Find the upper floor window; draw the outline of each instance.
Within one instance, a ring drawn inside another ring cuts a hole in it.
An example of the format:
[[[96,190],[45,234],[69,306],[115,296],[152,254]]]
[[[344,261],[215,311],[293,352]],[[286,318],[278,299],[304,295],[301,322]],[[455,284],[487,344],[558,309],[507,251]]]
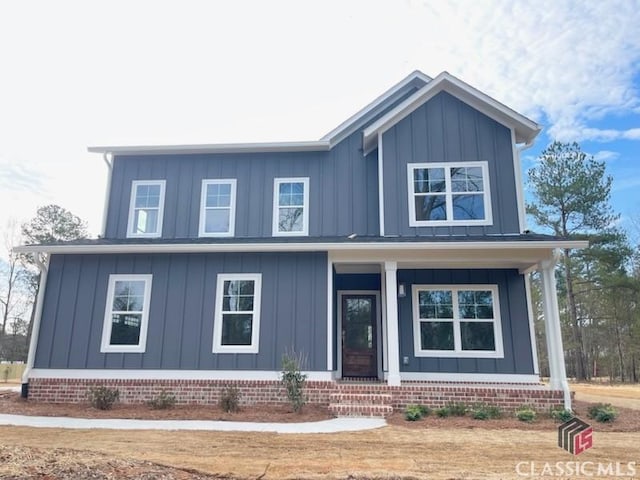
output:
[[[258,353],[261,295],[261,274],[218,274],[217,279],[216,301],[214,325],[213,353]]]
[[[413,285],[412,289],[415,356],[452,357],[482,357],[503,358],[503,349],[497,285],[462,285],[450,286]]]
[[[101,346],[101,352],[136,352],[140,353],[145,351],[150,302],[152,275],[148,274],[134,274],[126,275],[114,274],[109,276],[109,280]]]
[[[162,227],[165,190],[166,180],[155,180],[153,181],[133,181],[132,185],[127,237],[161,237]]]
[[[273,236],[299,236],[308,235],[309,199],[309,177],[304,178],[275,178],[274,184]]]
[[[408,165],[409,219],[410,226],[473,225],[490,225],[492,221],[491,210],[491,199],[490,194],[487,162],[462,162],[458,163],[424,163]]]
[[[208,180],[202,180],[201,202],[199,232],[199,236],[233,236],[235,227],[236,179],[224,179]]]

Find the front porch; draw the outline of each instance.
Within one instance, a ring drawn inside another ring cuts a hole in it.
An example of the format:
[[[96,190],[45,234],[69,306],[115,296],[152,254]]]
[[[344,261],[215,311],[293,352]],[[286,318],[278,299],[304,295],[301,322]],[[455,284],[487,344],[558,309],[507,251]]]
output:
[[[363,389],[369,394],[383,393],[393,397],[390,403],[397,406],[415,403],[437,406],[440,401],[484,402],[512,408],[525,403],[571,407],[571,396],[567,384],[556,294],[554,249],[549,246],[512,245],[495,242],[495,246],[476,248],[469,244],[446,247],[441,244],[439,249],[421,248],[412,243],[402,244],[403,250],[330,252],[329,259],[330,320],[329,324],[328,367],[346,394]],[[543,283],[543,306],[551,375],[549,387],[540,384],[528,272],[539,270]],[[430,314],[427,310],[441,308],[428,298],[448,297],[448,315]],[[468,310],[484,308],[489,314],[456,314]],[[462,305],[462,298],[477,298],[484,295],[483,299]],[[342,379],[364,380],[360,382],[343,382]],[[334,404],[341,405],[338,397]]]

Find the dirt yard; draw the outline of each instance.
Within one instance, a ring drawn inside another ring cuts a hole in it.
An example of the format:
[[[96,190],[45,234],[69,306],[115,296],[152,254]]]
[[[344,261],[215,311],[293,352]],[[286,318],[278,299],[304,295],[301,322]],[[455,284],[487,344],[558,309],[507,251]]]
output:
[[[576,399],[588,402],[597,402],[610,403],[615,406],[636,409],[640,410],[640,385],[636,384],[627,384],[613,385],[593,383],[571,383],[570,388],[576,392]]]
[[[390,418],[388,427],[366,432],[330,434],[290,435],[268,433],[127,431],[43,429],[20,427],[0,427],[0,479],[168,479],[187,480],[231,478],[249,479],[302,478],[314,479],[327,478],[356,479],[386,478],[471,479],[525,478],[518,475],[516,468],[530,477],[537,476],[546,463],[567,462],[619,463],[625,469],[628,462],[637,462],[640,457],[640,410],[619,408],[620,416],[612,425],[594,424],[594,447],[576,458],[557,446],[557,424],[544,415],[533,424],[525,424],[509,416],[498,420],[480,421],[466,417],[438,418],[431,416],[419,422],[405,422],[400,411]],[[4,403],[0,402],[0,413],[7,413],[7,406],[26,407],[16,397],[5,394]],[[575,406],[578,414],[586,420],[586,403],[578,401]],[[32,414],[52,406],[32,405]],[[189,412],[174,410],[171,418],[183,417]],[[262,415],[245,409],[244,419]],[[615,399],[604,390],[603,402]],[[619,398],[633,394],[619,388]],[[193,418],[197,411],[191,411],[186,417]],[[123,414],[116,409],[107,415]]]

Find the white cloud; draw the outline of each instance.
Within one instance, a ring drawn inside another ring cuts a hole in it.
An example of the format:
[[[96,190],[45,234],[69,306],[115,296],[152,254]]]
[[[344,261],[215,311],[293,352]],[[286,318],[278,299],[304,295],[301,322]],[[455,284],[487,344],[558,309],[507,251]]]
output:
[[[618,159],[621,155],[617,152],[606,150],[602,150],[593,154],[593,156],[596,160],[601,161],[612,161]]]
[[[99,229],[106,172],[99,157],[85,152],[88,145],[204,143],[317,139],[417,67],[432,76],[445,69],[500,101],[542,123],[549,135],[561,140],[640,140],[640,128],[600,128],[606,116],[640,114],[640,95],[633,82],[640,72],[640,9],[635,1],[612,0],[596,2],[549,0],[516,3],[510,0],[436,1],[331,0],[300,2],[294,0],[186,2],[112,0],[104,3],[64,0],[55,2],[1,2],[0,7],[0,54],[4,73],[0,77],[0,157],[15,159],[0,172],[0,200],[15,205],[21,217],[29,217],[36,205],[52,200],[88,220],[94,233]],[[27,179],[29,173],[46,173],[47,195],[36,195]]]

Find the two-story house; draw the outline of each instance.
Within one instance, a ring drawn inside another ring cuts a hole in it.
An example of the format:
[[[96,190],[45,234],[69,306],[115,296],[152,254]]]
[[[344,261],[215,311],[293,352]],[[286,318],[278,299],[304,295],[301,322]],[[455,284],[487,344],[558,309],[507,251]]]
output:
[[[278,380],[283,353],[294,350],[304,355],[310,401],[331,404],[335,412],[372,411],[343,405],[354,400],[353,393],[387,395],[389,405],[413,403],[440,404],[448,400],[483,401],[513,408],[521,404],[570,406],[560,331],[554,273],[556,248],[582,248],[585,243],[526,232],[520,150],[531,145],[541,128],[535,123],[444,71],[434,79],[416,71],[318,141],[302,142],[165,146],[93,147],[89,151],[104,154],[109,176],[103,235],[99,239],[22,247],[18,250],[42,255],[42,278],[25,381],[30,398],[51,401],[82,401],[90,384],[117,386],[124,402],[144,401],[166,388],[182,402],[216,402],[222,385],[235,384],[242,391],[244,403],[283,402]],[[550,387],[540,385],[528,276],[534,270],[541,271],[547,344],[551,375]]]

